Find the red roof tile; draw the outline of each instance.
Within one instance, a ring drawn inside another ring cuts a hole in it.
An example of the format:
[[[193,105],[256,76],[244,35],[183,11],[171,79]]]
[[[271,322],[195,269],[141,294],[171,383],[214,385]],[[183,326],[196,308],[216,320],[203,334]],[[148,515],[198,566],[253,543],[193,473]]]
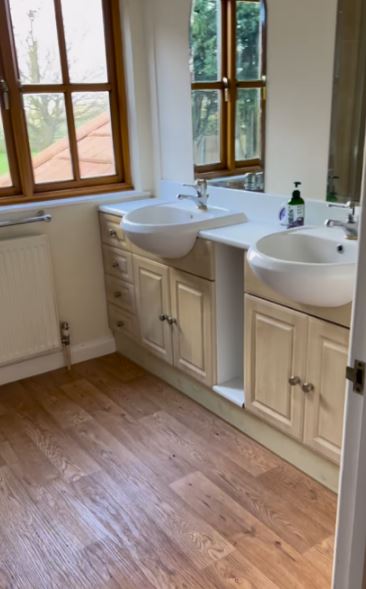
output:
[[[76,132],[81,176],[85,178],[115,174],[113,143],[110,122],[108,114],[103,113],[78,128]],[[57,141],[34,156],[33,161],[34,174],[37,183],[66,180],[72,179],[72,172],[68,140],[64,138]],[[2,175],[0,179],[0,186],[9,186],[9,175]]]

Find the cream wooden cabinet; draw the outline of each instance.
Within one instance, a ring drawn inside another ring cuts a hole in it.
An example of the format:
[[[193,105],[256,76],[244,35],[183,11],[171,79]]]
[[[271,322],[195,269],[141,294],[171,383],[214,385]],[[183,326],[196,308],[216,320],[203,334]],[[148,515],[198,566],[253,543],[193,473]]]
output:
[[[211,281],[194,276],[185,272],[178,271],[163,264],[134,254],[134,268],[138,315],[140,327],[141,343],[152,353],[163,359],[182,371],[209,386],[214,384],[214,369],[215,347],[213,343],[214,325],[214,285]]]
[[[301,441],[303,433],[304,396],[300,387],[291,385],[289,381],[291,377],[305,374],[306,358],[307,316],[287,308],[247,295],[245,301],[245,387],[246,409],[282,431]]]
[[[130,245],[120,225],[121,220],[118,216],[100,213],[99,216],[101,235],[104,266],[105,281],[108,310],[109,325],[113,333],[127,336],[134,339],[139,339],[139,333],[138,322],[136,312],[134,279],[133,272],[133,260],[132,253],[129,251]]]
[[[345,373],[347,358],[349,330],[322,320],[316,319],[299,312],[249,295],[245,295],[245,393],[247,410],[284,432],[301,441],[319,454],[334,462],[339,463],[342,439],[345,393],[346,386]]]
[[[169,268],[163,264],[138,256],[134,255],[134,269],[138,317],[140,326],[141,341],[143,345],[156,355],[168,362],[172,363],[173,358],[171,336],[171,327],[168,322],[166,317],[170,315]]]
[[[304,442],[318,453],[339,464],[341,452],[346,385],[345,374],[348,356],[349,330],[314,318],[309,318],[309,327],[306,380],[315,388],[305,395]]]
[[[172,325],[174,366],[209,386],[214,385],[215,363],[214,328],[214,286],[212,282],[189,274],[171,269],[170,274],[171,300],[171,313],[174,321]]]

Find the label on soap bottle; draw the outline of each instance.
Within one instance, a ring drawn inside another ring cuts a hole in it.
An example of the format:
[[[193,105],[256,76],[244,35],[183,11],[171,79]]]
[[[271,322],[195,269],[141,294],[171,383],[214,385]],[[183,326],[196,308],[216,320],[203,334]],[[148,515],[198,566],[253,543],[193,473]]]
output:
[[[304,205],[289,205],[288,208],[288,228],[298,227],[304,225],[304,217],[305,209]]]

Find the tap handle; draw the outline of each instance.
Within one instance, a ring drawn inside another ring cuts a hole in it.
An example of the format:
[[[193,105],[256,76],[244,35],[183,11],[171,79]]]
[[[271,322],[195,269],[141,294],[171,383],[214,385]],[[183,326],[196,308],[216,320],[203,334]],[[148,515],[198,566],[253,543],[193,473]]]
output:
[[[356,207],[360,204],[355,201],[348,201],[345,203],[328,203],[328,207],[333,208],[333,207],[338,208],[347,208],[351,209],[352,218],[355,214],[355,211]]]
[[[200,178],[196,180],[194,184],[183,184],[184,187],[189,187],[195,189],[199,197],[204,197],[208,196],[207,191],[208,187],[207,180],[202,178]]]

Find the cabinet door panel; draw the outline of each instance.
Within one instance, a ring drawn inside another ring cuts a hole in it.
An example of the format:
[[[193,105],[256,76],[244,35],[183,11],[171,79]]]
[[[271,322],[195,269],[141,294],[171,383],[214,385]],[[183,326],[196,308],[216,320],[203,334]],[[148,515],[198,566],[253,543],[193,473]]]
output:
[[[171,281],[172,315],[176,321],[173,327],[174,366],[194,377],[208,386],[212,386],[214,382],[214,363],[215,347],[213,343],[214,328],[213,323],[214,285],[207,280],[199,278],[183,272],[171,270]]]
[[[307,318],[300,313],[257,298],[245,295],[245,342],[244,351],[245,355],[244,364],[246,409],[282,431],[298,439],[302,438],[303,428],[304,394],[299,385],[291,386],[288,379],[292,376],[298,376],[301,380],[305,373],[307,328]]]
[[[139,321],[142,344],[146,347],[153,353],[172,364],[172,344],[171,329],[167,321],[161,321],[160,316],[164,314],[170,316],[169,275],[169,269],[165,266],[156,262],[138,256],[134,256],[134,268],[137,303]]]
[[[314,390],[307,394],[305,404],[305,417],[304,442],[318,452],[335,463],[339,463],[341,451],[346,383],[345,375],[348,353],[349,330],[326,322],[309,318],[309,337],[307,369],[307,380],[314,386]]]

